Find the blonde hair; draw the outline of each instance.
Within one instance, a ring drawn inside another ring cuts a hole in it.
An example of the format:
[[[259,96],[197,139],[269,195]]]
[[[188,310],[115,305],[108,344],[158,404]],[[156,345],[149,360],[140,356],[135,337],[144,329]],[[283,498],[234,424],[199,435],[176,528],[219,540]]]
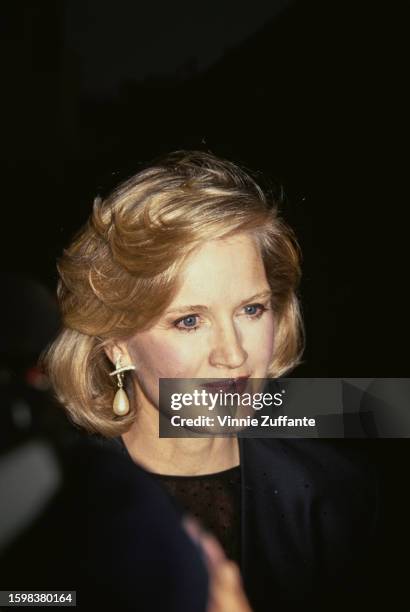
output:
[[[60,276],[57,292],[63,319],[63,329],[44,355],[43,362],[59,401],[65,406],[72,420],[89,431],[107,436],[117,436],[128,430],[135,418],[136,406],[124,417],[116,417],[111,409],[116,386],[109,372],[113,369],[103,347],[114,340],[123,340],[141,330],[147,329],[171,302],[179,287],[178,271],[189,254],[205,240],[224,238],[244,231],[252,235],[259,246],[271,290],[276,330],[273,357],[267,376],[279,377],[298,364],[303,348],[303,327],[296,291],[300,278],[300,253],[292,231],[278,216],[277,203],[267,198],[255,181],[238,166],[208,153],[177,151],[154,163],[119,185],[106,199],[96,198],[90,218],[65,251],[57,266]]]

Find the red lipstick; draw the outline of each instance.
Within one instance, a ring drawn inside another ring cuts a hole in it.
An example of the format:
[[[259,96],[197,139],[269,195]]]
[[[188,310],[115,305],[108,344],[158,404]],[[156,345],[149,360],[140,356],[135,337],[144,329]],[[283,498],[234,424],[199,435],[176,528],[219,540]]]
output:
[[[242,376],[235,378],[223,378],[214,382],[206,383],[203,384],[202,387],[211,392],[217,392],[221,391],[225,393],[236,393],[243,394],[246,388],[249,376]]]

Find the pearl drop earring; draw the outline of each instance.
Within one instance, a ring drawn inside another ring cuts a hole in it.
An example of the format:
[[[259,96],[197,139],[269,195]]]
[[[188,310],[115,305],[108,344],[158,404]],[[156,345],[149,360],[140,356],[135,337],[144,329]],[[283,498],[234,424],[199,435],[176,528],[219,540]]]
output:
[[[135,366],[131,365],[121,366],[121,355],[116,360],[116,369],[110,373],[110,376],[117,376],[117,382],[118,388],[114,398],[113,405],[113,412],[118,416],[124,416],[129,413],[130,408],[129,405],[129,400],[127,395],[123,387],[123,382],[124,372],[130,370],[135,370]]]

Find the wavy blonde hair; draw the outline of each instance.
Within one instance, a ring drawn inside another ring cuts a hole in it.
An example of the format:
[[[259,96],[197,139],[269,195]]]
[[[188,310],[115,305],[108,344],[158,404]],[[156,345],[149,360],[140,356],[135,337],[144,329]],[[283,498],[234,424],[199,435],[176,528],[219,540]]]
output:
[[[117,436],[128,430],[135,418],[135,404],[127,416],[117,417],[111,410],[116,387],[109,373],[113,368],[104,350],[112,340],[123,340],[150,326],[171,302],[179,287],[178,271],[188,255],[205,240],[225,238],[243,231],[250,234],[259,246],[271,290],[276,329],[273,358],[268,371],[270,377],[280,376],[298,364],[303,348],[303,326],[296,292],[300,277],[300,252],[291,230],[278,215],[277,203],[267,197],[254,180],[235,164],[202,152],[177,151],[157,161],[119,185],[106,199],[96,198],[90,218],[63,254],[57,265],[60,277],[57,292],[63,319],[63,327],[59,335],[46,352],[42,360],[58,399],[66,408],[72,420],[89,431],[107,436]]]

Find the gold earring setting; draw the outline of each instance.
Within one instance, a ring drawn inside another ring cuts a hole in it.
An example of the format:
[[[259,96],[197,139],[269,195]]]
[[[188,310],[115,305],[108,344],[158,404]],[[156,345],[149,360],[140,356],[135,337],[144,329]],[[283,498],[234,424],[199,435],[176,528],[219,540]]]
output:
[[[131,365],[121,366],[121,358],[119,357],[116,361],[116,366],[115,370],[110,373],[110,376],[117,376],[117,382],[118,388],[114,398],[113,405],[113,412],[118,416],[124,416],[129,413],[130,410],[128,397],[123,387],[123,382],[124,372],[130,370],[135,370],[135,366]]]

